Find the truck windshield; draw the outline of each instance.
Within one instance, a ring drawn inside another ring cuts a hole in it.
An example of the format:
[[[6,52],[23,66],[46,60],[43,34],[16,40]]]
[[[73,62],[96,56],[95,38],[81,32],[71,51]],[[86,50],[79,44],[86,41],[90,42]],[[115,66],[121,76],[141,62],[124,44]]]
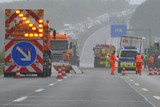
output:
[[[137,51],[122,51],[121,53],[121,57],[136,57],[137,53]]]
[[[50,46],[51,50],[67,50],[68,48],[68,41],[59,41],[51,40],[50,42]]]

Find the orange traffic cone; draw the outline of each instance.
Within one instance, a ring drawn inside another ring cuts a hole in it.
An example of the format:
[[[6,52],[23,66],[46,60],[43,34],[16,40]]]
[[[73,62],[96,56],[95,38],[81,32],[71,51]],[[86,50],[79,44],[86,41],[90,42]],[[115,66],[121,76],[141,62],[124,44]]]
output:
[[[154,70],[154,75],[157,75],[157,71],[156,64]]]
[[[158,75],[160,75],[160,66],[158,70]]]
[[[61,66],[59,66],[58,75],[57,74],[57,79],[63,79],[61,70]]]
[[[125,66],[123,66],[122,75],[126,75],[125,70]]]
[[[152,72],[152,66],[150,64],[150,68],[149,75],[153,75]]]
[[[20,73],[19,66],[17,66],[16,78],[20,78],[21,77]]]
[[[63,65],[62,70],[62,76],[66,76],[65,67],[64,63]]]

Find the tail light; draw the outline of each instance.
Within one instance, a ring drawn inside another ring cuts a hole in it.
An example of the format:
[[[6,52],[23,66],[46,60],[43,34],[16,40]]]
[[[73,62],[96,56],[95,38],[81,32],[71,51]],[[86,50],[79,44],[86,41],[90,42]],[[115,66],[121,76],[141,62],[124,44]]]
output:
[[[45,63],[44,61],[43,65],[47,65],[46,61]]]

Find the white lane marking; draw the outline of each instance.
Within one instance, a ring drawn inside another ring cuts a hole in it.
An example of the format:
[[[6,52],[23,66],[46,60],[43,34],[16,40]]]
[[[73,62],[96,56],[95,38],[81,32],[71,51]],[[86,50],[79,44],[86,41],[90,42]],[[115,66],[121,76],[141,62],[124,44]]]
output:
[[[58,80],[58,82],[61,82],[63,80]]]
[[[160,100],[160,97],[158,96],[153,96],[155,99]]]
[[[144,91],[149,91],[149,90],[145,88],[140,88]]]
[[[28,98],[27,96],[23,96],[25,97],[21,97],[13,101],[14,102],[20,102]]]
[[[126,80],[124,79],[125,82],[133,89],[139,94],[148,102],[152,105],[154,106],[152,107],[157,107],[143,95],[136,89]]]
[[[131,79],[130,81],[132,82],[134,80]]]
[[[52,83],[47,86],[52,86],[56,84]]]
[[[39,90],[35,90],[35,92],[40,92],[44,90],[45,89],[37,89]]]
[[[140,85],[138,84],[140,83],[135,83],[136,86]]]

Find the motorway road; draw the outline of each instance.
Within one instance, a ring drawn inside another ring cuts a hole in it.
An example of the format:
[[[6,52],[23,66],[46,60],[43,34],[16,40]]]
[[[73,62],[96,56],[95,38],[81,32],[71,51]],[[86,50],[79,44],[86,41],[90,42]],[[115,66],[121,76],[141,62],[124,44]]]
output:
[[[68,74],[67,78],[61,80],[57,80],[56,77],[57,74],[53,74],[51,77],[45,78],[39,78],[32,76],[27,77],[23,77],[19,79],[13,78],[3,78],[3,76],[0,77],[0,107],[155,107],[153,106],[160,107],[160,87],[159,83],[160,79],[160,76],[148,76],[148,70],[143,70],[142,76],[137,75],[133,72],[127,72],[127,76],[121,76],[121,74],[110,75],[110,69],[104,69],[84,68],[80,68],[85,74]],[[92,46],[88,44],[88,42],[84,44],[84,49],[83,53],[81,57],[81,66],[86,67],[93,67],[93,53],[92,49],[97,43],[104,43],[105,38],[110,38],[103,35],[109,35],[109,30],[110,32],[108,25],[93,34],[87,41],[91,41]],[[97,40],[99,39],[92,39],[92,37],[95,38],[96,35],[102,41]],[[111,41],[108,39],[109,43]]]
[[[80,69],[85,73],[83,74],[69,74],[66,79],[60,80],[56,80],[56,75],[52,75],[52,77],[46,78],[27,77],[23,77],[19,79],[13,78],[5,78],[1,77],[0,80],[0,107],[153,107],[153,105],[149,102],[141,95],[134,90],[123,78],[118,74],[114,75],[110,75],[110,70],[102,69],[84,68],[86,69]]]

